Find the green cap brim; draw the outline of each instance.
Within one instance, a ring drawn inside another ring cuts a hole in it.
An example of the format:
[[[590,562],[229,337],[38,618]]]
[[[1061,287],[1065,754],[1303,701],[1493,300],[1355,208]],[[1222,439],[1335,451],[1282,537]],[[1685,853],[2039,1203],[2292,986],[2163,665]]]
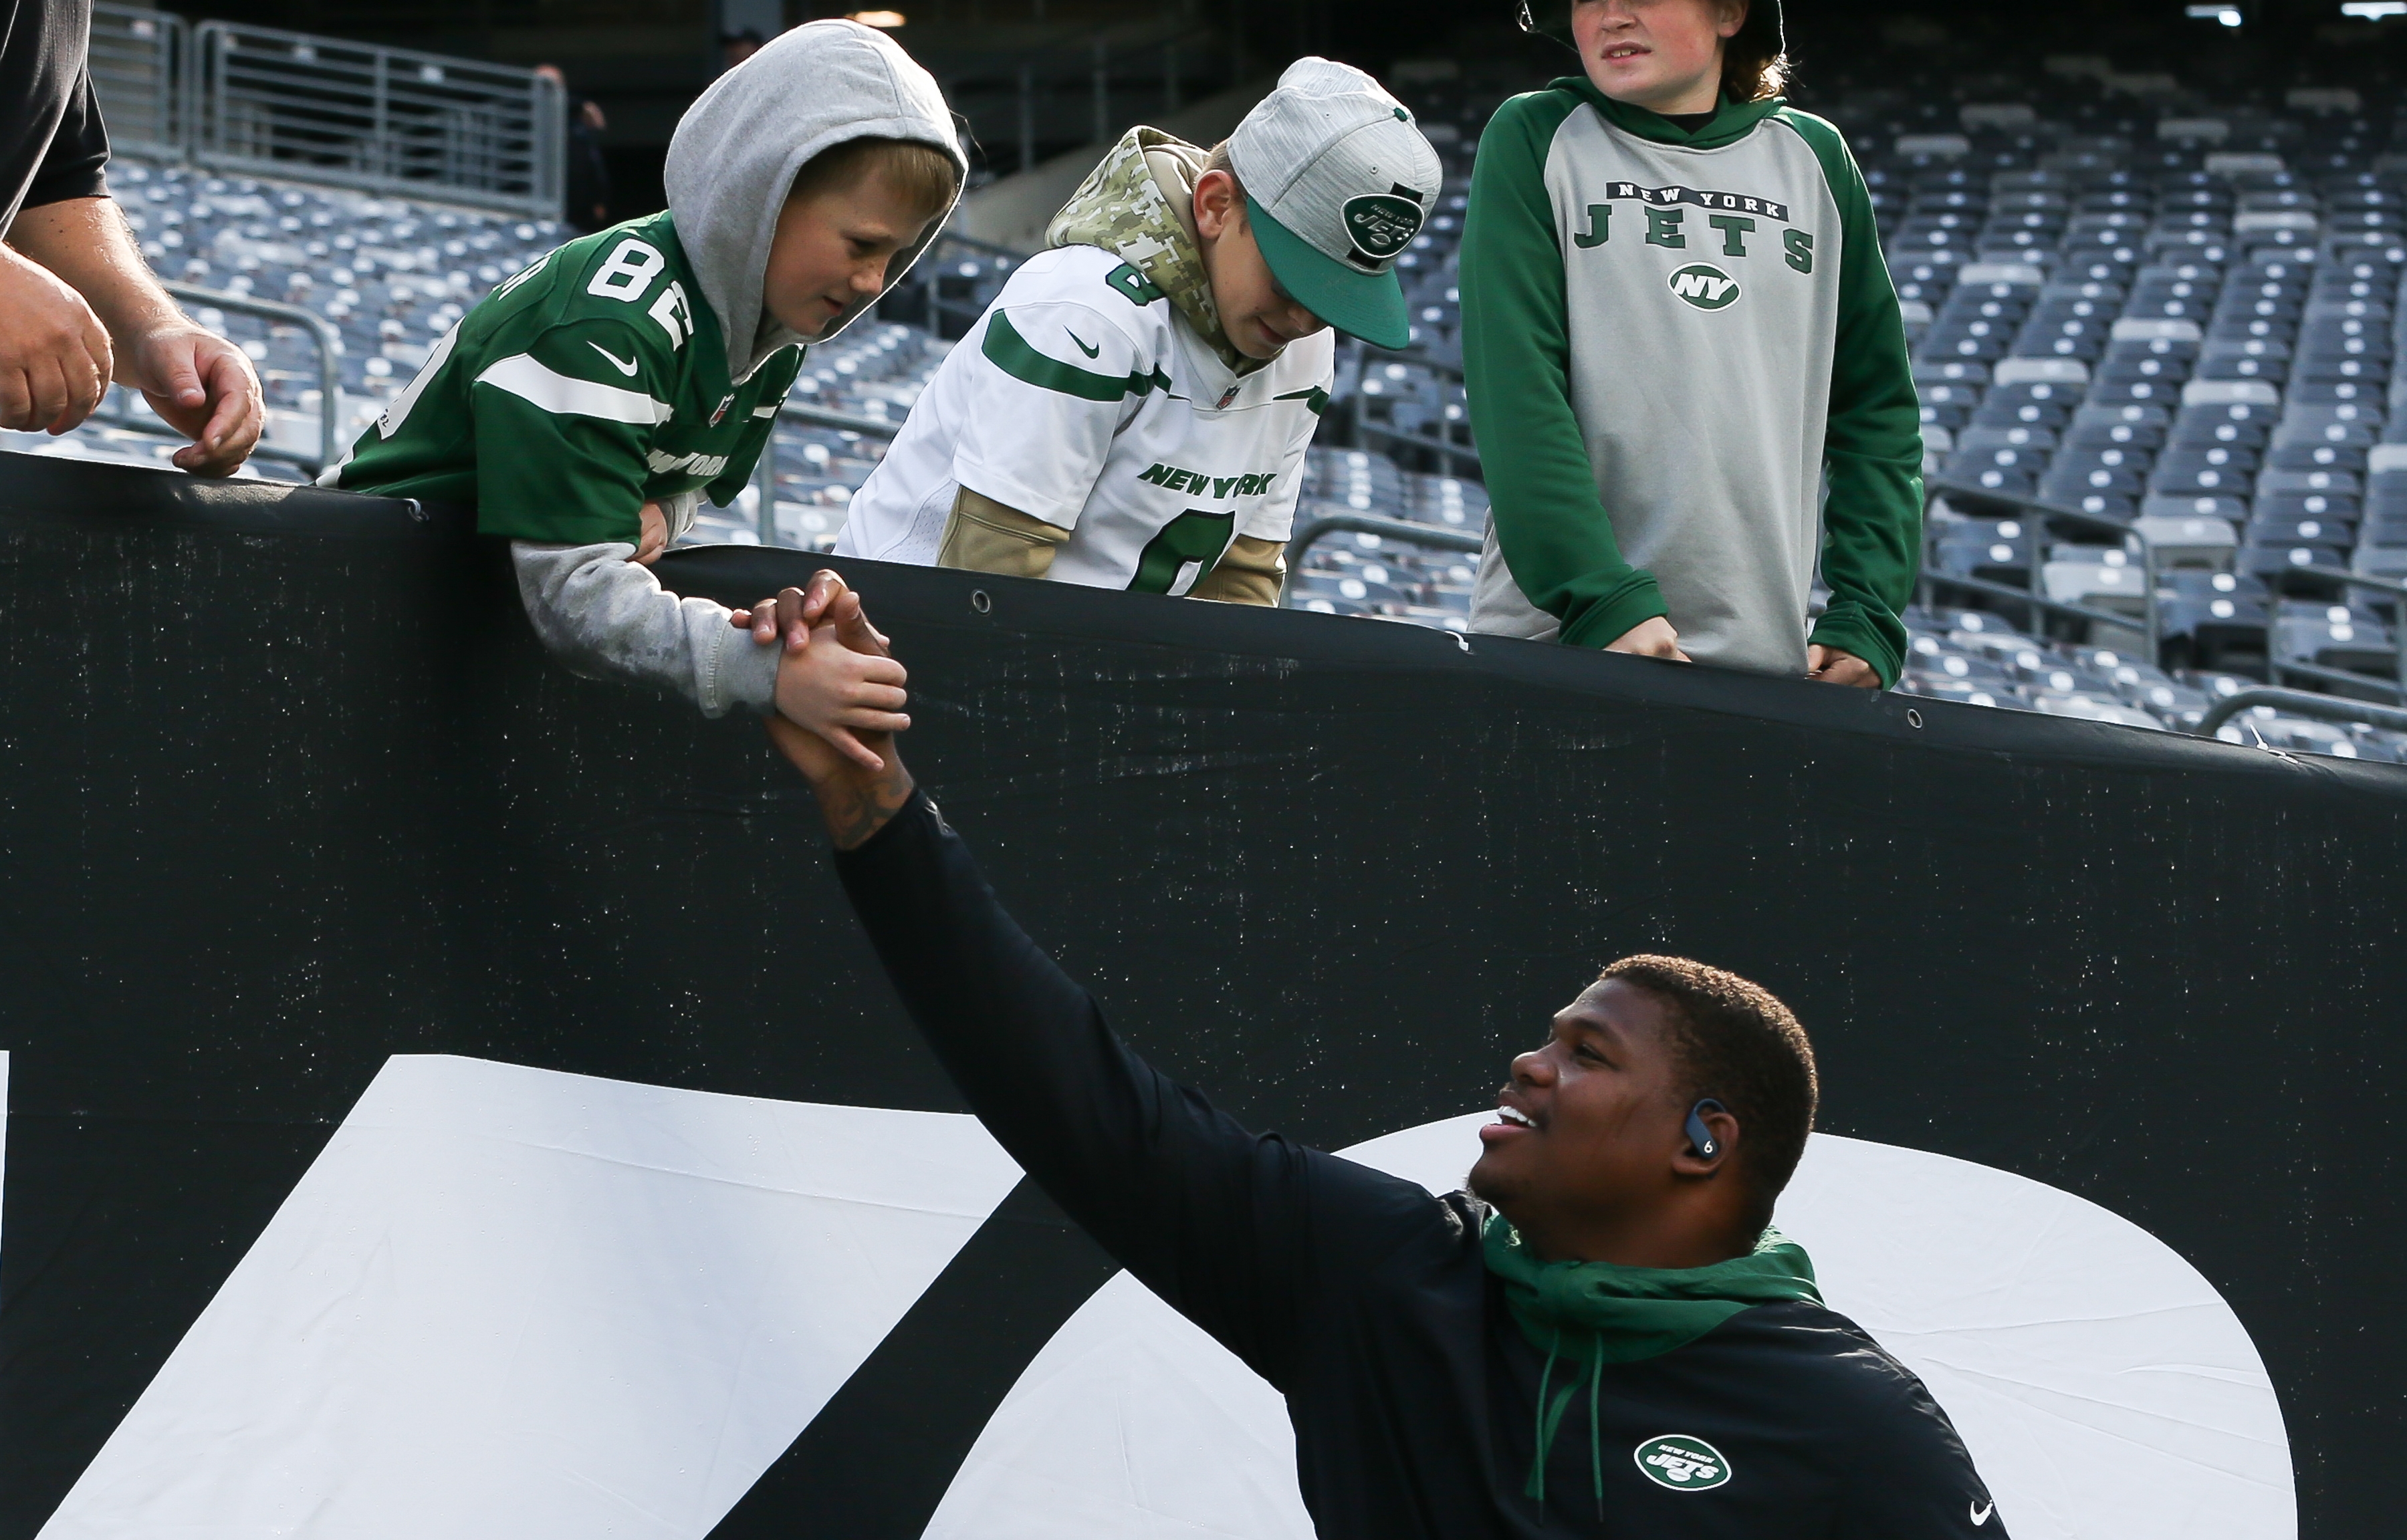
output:
[[[1410,341],[1409,317],[1402,289],[1393,270],[1376,274],[1361,272],[1328,256],[1277,222],[1248,193],[1247,209],[1255,240],[1280,288],[1315,316],[1343,332],[1387,350],[1403,349]]]

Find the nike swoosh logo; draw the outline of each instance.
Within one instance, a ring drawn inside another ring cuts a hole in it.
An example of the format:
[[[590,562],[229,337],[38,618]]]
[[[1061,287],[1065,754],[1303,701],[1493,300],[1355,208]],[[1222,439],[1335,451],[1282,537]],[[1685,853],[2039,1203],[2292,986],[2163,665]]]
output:
[[[631,360],[622,360],[596,343],[591,343],[588,345],[613,365],[624,375],[632,377],[637,373],[637,364]]]
[[[1968,1512],[1972,1522],[1976,1528],[1985,1525],[1994,1512],[1994,1499],[1987,1505],[1971,1505]]]
[[[1089,346],[1074,332],[1068,332],[1074,343],[1090,359],[1097,357],[1099,353],[1099,346]]]

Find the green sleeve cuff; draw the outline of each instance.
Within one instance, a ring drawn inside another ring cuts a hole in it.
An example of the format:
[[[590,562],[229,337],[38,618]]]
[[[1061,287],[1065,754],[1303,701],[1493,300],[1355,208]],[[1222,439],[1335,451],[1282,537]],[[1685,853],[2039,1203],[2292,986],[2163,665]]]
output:
[[[1885,689],[1895,686],[1901,675],[1907,640],[1903,622],[1893,614],[1859,601],[1834,598],[1811,632],[1810,643],[1844,651],[1864,660],[1875,670]]]
[[[1653,574],[1631,568],[1626,578],[1602,600],[1577,607],[1561,627],[1560,640],[1566,644],[1602,650],[1645,620],[1669,615]]]

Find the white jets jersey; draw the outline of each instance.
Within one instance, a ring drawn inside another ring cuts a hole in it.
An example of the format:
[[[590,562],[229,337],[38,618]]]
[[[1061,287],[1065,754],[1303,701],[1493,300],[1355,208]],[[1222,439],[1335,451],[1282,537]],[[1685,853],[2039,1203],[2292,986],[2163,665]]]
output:
[[[1028,261],[937,371],[885,458],[853,499],[838,554],[933,566],[961,487],[1073,533],[1058,549],[1049,576],[1082,585],[1184,595],[1239,535],[1283,543],[1289,536],[1304,454],[1325,406],[1333,369],[1334,334],[1325,331],[1289,345],[1278,358],[1240,377],[1194,332],[1158,288],[1110,252],[1083,245],[1049,250]]]

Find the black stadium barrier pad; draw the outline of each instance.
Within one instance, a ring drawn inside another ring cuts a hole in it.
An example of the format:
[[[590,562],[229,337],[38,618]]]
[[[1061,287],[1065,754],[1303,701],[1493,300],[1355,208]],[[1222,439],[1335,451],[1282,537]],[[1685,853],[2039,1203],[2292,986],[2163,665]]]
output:
[[[2407,1334],[2391,1290],[2407,1171],[2396,1142],[2407,982],[2399,885],[2407,778],[2397,769],[1414,629],[836,560],[914,673],[913,761],[1028,929],[1090,985],[1131,1041],[1245,1120],[1332,1148],[1479,1106],[1555,1009],[1615,955],[1673,950],[1746,973],[1791,1002],[1820,1048],[1826,1131],[1969,1159],[2069,1190],[2144,1226],[2203,1273],[2248,1326],[2281,1396],[2309,1537],[2372,1533],[2386,1519]],[[566,674],[534,643],[500,551],[455,512],[288,487],[0,455],[2,1049],[10,1056],[0,1307],[0,1540],[40,1530],[392,1054],[454,1054],[694,1092],[939,1112],[961,1106],[895,1007],[826,867],[810,798],[750,720],[704,721],[681,702]],[[849,1535],[914,1535],[1018,1366],[1111,1269],[1036,1194],[1008,1197],[720,1530],[766,1534],[808,1513]],[[660,572],[677,589],[742,603],[819,565],[803,553],[729,547],[673,554]]]

